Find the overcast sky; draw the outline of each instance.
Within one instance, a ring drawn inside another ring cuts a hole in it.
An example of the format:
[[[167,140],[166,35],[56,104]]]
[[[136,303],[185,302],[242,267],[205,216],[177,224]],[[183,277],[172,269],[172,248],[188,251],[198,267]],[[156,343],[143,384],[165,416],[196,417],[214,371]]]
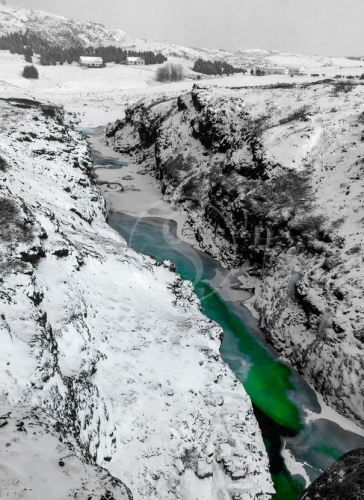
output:
[[[7,0],[8,5],[42,10],[80,19],[87,19],[101,22],[111,28],[119,28],[136,37],[172,42],[187,46],[234,49],[241,48],[253,48],[276,49],[281,51],[331,55],[364,55],[364,0]]]

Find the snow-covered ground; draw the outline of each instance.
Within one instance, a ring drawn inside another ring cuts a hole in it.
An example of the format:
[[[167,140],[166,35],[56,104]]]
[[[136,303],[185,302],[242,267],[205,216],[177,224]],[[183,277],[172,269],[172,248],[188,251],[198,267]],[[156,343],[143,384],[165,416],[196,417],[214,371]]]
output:
[[[364,84],[344,89],[327,82],[319,85],[299,85],[288,88],[243,88],[237,89],[197,87],[191,94],[184,94],[178,99],[158,100],[153,106],[149,98],[128,112],[126,121],[110,126],[106,132],[108,143],[118,151],[133,153],[136,161],[162,179],[161,186],[173,203],[186,199],[198,200],[201,207],[187,206],[189,231],[193,230],[202,248],[232,267],[237,262],[235,272],[246,285],[254,277],[257,295],[252,302],[260,314],[260,323],[279,352],[294,364],[312,385],[321,393],[328,404],[363,425],[364,398],[362,373],[363,325],[364,312],[362,300],[364,286],[362,273],[363,237],[363,186],[362,179],[364,119],[363,97]],[[282,198],[277,197],[270,187],[276,179],[294,178],[297,173],[306,173],[310,188],[303,196],[294,184],[287,193],[283,185],[276,187]],[[256,280],[260,260],[264,257],[264,273],[259,285]],[[231,238],[226,238],[226,226],[237,240],[237,261]],[[205,212],[205,206],[217,208],[212,212]],[[214,219],[215,211],[221,215]]]
[[[1,165],[0,202],[2,207],[1,244],[0,332],[2,345],[0,356],[0,417],[12,410],[17,422],[22,419],[26,430],[22,440],[14,441],[14,421],[0,428],[1,443],[10,443],[7,453],[12,460],[2,459],[0,490],[13,498],[41,498],[43,473],[50,473],[50,481],[59,481],[63,473],[71,475],[64,489],[81,488],[87,474],[92,475],[88,487],[98,481],[99,469],[87,468],[74,458],[66,458],[61,472],[56,464],[65,453],[65,444],[71,443],[70,451],[89,463],[101,465],[130,488],[134,498],[194,499],[197,490],[201,499],[209,500],[227,495],[233,498],[270,498],[272,488],[265,449],[249,398],[219,356],[221,329],[202,315],[190,284],[181,281],[169,269],[137,254],[105,223],[105,203],[93,181],[88,146],[78,133],[65,127],[57,111],[55,119],[48,117],[52,109],[34,106],[25,110],[0,100],[0,147]],[[42,420],[54,428],[49,436],[37,426],[34,447],[29,435],[32,427],[26,419],[35,407],[42,412]],[[25,466],[32,460],[37,466],[37,477],[31,469],[21,474],[15,466],[20,455]],[[24,495],[24,488],[33,488],[28,497]],[[47,457],[38,457],[46,445]],[[46,458],[50,460],[49,468],[42,465]]]
[[[0,429],[0,447],[10,443],[1,459],[0,493],[16,498],[41,498],[44,488],[29,463],[48,474],[52,485],[64,481],[64,495],[86,486],[101,493],[111,490],[115,498],[127,498],[127,489],[99,470],[82,464],[74,455],[101,465],[131,488],[134,498],[194,498],[197,490],[202,500],[228,494],[234,498],[253,498],[260,492],[267,499],[272,491],[266,454],[248,397],[218,356],[220,329],[203,317],[188,285],[177,283],[175,274],[132,252],[105,222],[104,201],[90,180],[89,151],[79,135],[46,117],[37,109],[24,110],[0,103],[0,156],[5,158],[10,167],[0,171],[0,197],[13,200],[7,208],[14,217],[1,244],[0,330],[2,338],[0,416],[12,410],[15,422],[30,421],[38,437],[15,430],[13,420]],[[284,118],[293,109],[308,104],[314,112],[309,121],[275,127],[263,133],[267,158],[289,169],[313,163],[313,183],[319,203],[337,224],[335,235],[344,239],[338,276],[323,276],[321,260],[311,256],[307,262],[293,251],[279,257],[255,304],[283,356],[300,365],[299,349],[307,353],[302,370],[310,381],[326,391],[325,400],[356,419],[362,412],[361,344],[354,336],[362,322],[362,188],[361,184],[362,128],[358,118],[363,111],[363,87],[334,96],[329,85],[270,90],[258,88],[277,83],[309,83],[318,78],[272,75],[261,78],[242,74],[223,78],[207,78],[200,83],[212,85],[220,99],[242,98],[254,119],[267,113],[274,119]],[[192,90],[193,82],[190,69],[195,58],[225,59],[234,64],[274,64],[295,67],[308,66],[308,72],[333,77],[337,75],[361,75],[364,62],[263,51],[204,51],[138,40],[138,50],[161,50],[187,67],[187,80],[176,84],[157,84],[154,78],[155,67],[133,68],[111,64],[104,69],[86,70],[74,65],[42,67],[35,61],[41,77],[33,81],[20,77],[25,63],[23,57],[0,50],[0,98],[33,98],[63,105],[67,112],[76,113],[81,127],[95,126],[123,118],[126,106],[145,98],[149,100],[173,98]],[[31,23],[41,33],[59,39],[58,29],[75,28],[75,22],[58,17],[0,6],[0,32],[15,31]],[[294,307],[279,309],[292,272],[304,273],[301,292],[317,309],[310,317],[309,329],[302,328],[302,311]],[[76,26],[84,43],[116,43],[126,48],[137,41],[123,32],[98,27],[98,37],[91,39],[96,25],[82,22]],[[335,311],[338,334],[330,327],[323,343],[316,343],[317,320],[327,307]],[[323,388],[314,366],[318,358],[322,373],[334,382]],[[30,473],[21,475],[17,467],[20,457]],[[216,243],[206,227],[204,242],[212,246]],[[72,457],[57,465],[67,446]],[[42,423],[38,429],[33,410],[37,405]],[[177,211],[172,218],[182,221],[186,215]],[[168,215],[169,205],[164,205],[158,215]],[[57,421],[55,430],[43,431]],[[150,182],[139,177],[134,184]],[[132,201],[132,191],[124,193]]]

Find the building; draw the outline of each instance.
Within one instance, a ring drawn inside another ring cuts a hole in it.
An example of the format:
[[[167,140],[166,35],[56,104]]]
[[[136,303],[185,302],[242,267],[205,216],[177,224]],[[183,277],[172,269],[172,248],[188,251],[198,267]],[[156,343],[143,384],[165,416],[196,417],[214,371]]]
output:
[[[259,69],[265,73],[266,75],[275,74],[287,75],[289,74],[288,69],[281,67],[260,67]]]
[[[127,57],[126,60],[126,64],[129,65],[145,65],[145,62],[143,58],[139,57]]]
[[[308,73],[307,68],[303,66],[299,69],[298,74],[301,75],[307,75]]]
[[[104,63],[102,58],[101,57],[97,57],[81,56],[79,62],[80,66],[89,68],[104,67]]]

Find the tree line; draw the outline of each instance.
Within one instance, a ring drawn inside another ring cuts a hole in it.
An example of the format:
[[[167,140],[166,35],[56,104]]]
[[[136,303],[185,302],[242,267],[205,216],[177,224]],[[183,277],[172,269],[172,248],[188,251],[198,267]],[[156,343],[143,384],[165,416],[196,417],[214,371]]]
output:
[[[237,68],[226,62],[220,61],[213,61],[198,59],[194,64],[193,71],[201,73],[208,75],[222,75],[238,73],[246,73],[246,70],[243,68]]]
[[[19,54],[24,55],[25,59],[28,63],[32,63],[32,57],[36,54],[40,54],[40,64],[45,66],[54,65],[58,63],[62,65],[66,62],[69,64],[79,61],[80,56],[89,56],[102,57],[105,63],[113,62],[117,64],[125,64],[127,57],[142,57],[147,65],[154,64],[161,64],[168,60],[163,54],[155,53],[151,51],[138,51],[124,50],[118,47],[111,45],[110,46],[90,47],[77,46],[66,48],[52,45],[38,35],[27,30],[25,33],[20,32],[7,34],[0,37],[0,50],[8,50],[13,54]]]

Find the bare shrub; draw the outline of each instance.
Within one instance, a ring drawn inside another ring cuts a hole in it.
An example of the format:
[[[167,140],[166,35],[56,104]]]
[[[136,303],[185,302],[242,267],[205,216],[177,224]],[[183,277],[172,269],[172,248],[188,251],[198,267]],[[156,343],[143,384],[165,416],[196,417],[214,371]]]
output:
[[[176,64],[168,63],[157,69],[156,74],[156,80],[160,82],[173,82],[180,81],[184,79],[185,75],[184,67],[180,64]]]
[[[261,115],[250,119],[248,127],[250,131],[251,131],[253,135],[259,135],[269,128],[268,123],[270,119],[270,115]]]
[[[0,241],[6,243],[17,241],[20,242],[27,242],[31,240],[33,235],[32,228],[28,221],[23,217],[17,204],[12,200],[4,197],[0,197]]]
[[[198,193],[199,186],[201,185],[201,181],[198,177],[194,176],[190,176],[181,186],[181,193],[182,197],[184,197],[188,199],[196,197]]]
[[[348,93],[352,91],[355,87],[356,86],[355,82],[354,82],[350,80],[341,80],[333,84],[332,95],[337,95],[341,93]]]
[[[313,202],[313,197],[310,180],[306,175],[294,172],[289,172],[267,181],[254,181],[255,186],[246,196],[247,209],[256,216],[260,220],[270,220],[277,226],[285,223],[299,211],[307,211],[311,210]]]
[[[6,172],[9,166],[5,160],[0,156],[0,172]]]
[[[279,124],[284,124],[289,123],[293,121],[299,121],[297,120],[303,121],[307,121],[309,113],[310,113],[310,108],[307,104],[295,110],[286,117],[279,120]]]
[[[322,240],[325,239],[325,226],[327,221],[327,217],[325,215],[321,214],[304,213],[292,220],[289,226],[291,230],[295,232],[300,234],[308,240],[318,239]]]

